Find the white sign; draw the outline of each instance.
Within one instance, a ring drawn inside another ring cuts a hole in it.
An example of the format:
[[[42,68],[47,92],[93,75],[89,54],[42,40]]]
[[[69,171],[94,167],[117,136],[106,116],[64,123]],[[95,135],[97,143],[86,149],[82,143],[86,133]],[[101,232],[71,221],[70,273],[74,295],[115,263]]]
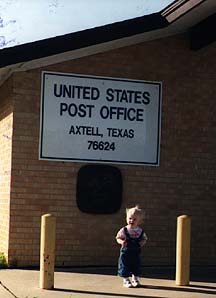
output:
[[[161,102],[162,84],[159,82],[152,82],[119,78],[100,77],[83,75],[47,72],[42,72],[41,116],[40,141],[40,159],[72,161],[123,163],[128,164],[159,165],[160,135],[161,109]]]

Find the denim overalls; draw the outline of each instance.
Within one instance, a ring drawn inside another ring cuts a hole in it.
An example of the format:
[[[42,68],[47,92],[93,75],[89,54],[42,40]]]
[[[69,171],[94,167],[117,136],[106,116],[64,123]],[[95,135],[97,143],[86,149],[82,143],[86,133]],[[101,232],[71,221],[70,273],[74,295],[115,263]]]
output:
[[[124,227],[124,232],[126,237],[127,245],[123,247],[121,247],[118,265],[118,275],[122,277],[128,277],[132,274],[136,276],[140,276],[140,265],[141,267],[140,258],[140,251],[141,251],[139,243],[143,236],[143,230],[141,233],[139,237],[137,238],[131,238],[126,227]]]

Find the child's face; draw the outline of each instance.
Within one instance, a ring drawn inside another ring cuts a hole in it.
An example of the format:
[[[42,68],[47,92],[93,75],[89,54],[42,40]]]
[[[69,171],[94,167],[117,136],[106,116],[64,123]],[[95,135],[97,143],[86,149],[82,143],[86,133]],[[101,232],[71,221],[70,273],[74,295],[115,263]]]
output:
[[[135,228],[140,225],[141,221],[141,218],[138,216],[134,214],[130,214],[130,212],[127,216],[127,221],[128,225],[132,228]]]

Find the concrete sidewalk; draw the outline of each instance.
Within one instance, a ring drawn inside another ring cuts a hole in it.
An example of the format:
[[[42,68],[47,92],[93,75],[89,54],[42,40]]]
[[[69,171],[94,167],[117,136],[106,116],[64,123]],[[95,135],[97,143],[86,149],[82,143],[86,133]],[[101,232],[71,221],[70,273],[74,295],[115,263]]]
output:
[[[207,298],[216,297],[216,268],[196,268],[191,271],[190,286],[183,286],[179,287],[175,285],[175,276],[174,269],[170,268],[163,268],[147,267],[142,271],[146,271],[141,279],[142,287],[138,288],[132,288],[128,289],[122,287],[122,280],[116,274],[116,268],[81,268],[59,269],[55,271],[55,290],[44,290],[39,288],[39,270],[17,269],[0,269],[0,298],[70,298],[74,297],[78,298],[111,297],[127,297],[145,298],[149,297],[156,298],[182,298]]]

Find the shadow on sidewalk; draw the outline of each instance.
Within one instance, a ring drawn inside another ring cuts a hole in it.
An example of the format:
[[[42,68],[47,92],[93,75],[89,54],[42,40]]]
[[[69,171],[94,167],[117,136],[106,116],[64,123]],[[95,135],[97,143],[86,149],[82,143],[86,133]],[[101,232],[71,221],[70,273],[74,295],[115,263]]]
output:
[[[192,293],[209,294],[215,294],[216,296],[216,287],[196,285],[191,283],[190,285],[186,287],[182,286],[178,287],[179,286],[173,287],[167,286],[163,286],[147,285],[143,286],[144,288],[151,289],[161,290],[179,292],[188,292]]]
[[[191,284],[190,286],[184,287],[175,287],[165,286],[145,285],[138,288],[155,290],[160,291],[165,291],[182,292],[189,293],[187,292],[194,293],[205,294],[216,295],[216,287],[207,286],[203,286]],[[52,291],[66,292],[70,293],[100,295],[112,296],[117,297],[134,297],[138,298],[143,297],[150,297],[145,295],[129,294],[112,293],[102,292],[92,291],[80,290],[68,289],[56,288]],[[165,296],[150,296],[153,298],[160,298]]]
[[[141,277],[148,278],[160,279],[164,279],[175,280],[175,267],[167,266],[158,267],[156,266],[144,266],[142,269],[142,273]],[[216,267],[214,266],[195,266],[190,268],[190,281],[199,282],[216,282]],[[111,275],[116,276],[117,274],[117,269],[114,265],[113,267],[107,266],[96,267],[94,266],[90,266],[89,267],[85,267],[63,268],[56,268],[56,272],[64,272],[88,274],[94,274]]]
[[[92,291],[78,290],[63,289],[59,288],[56,288],[52,290],[54,291],[65,292],[71,293],[82,294],[103,295],[104,297],[104,295],[112,297],[127,297],[144,298],[148,298],[150,297],[149,296],[143,295],[138,295],[133,293],[129,294],[113,293]],[[162,298],[164,297],[158,296],[152,296],[149,298],[158,298]]]

